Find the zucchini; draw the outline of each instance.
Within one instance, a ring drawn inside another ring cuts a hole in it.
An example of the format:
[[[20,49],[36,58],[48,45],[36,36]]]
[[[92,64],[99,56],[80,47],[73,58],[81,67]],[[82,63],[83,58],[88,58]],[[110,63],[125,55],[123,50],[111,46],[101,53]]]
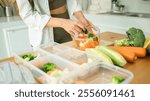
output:
[[[101,51],[102,52],[106,55],[110,57],[114,64],[118,66],[122,66],[121,67],[125,65],[127,62],[121,54],[114,50],[106,46],[97,46],[96,49]]]
[[[105,62],[109,64],[113,64],[112,60],[106,55],[100,51],[95,49],[96,48],[88,48],[90,49],[86,49],[85,51],[88,55],[89,54],[97,56]]]

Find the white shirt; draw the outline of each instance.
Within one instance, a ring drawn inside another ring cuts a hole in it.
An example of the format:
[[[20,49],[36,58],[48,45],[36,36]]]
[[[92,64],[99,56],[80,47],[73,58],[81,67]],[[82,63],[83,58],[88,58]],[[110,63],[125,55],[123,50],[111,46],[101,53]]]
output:
[[[45,43],[52,42],[54,41],[53,30],[52,28],[44,28],[48,22],[50,20],[51,16],[49,9],[49,5],[48,0],[32,0],[34,1],[35,9],[34,11],[33,11],[31,6],[28,0],[16,0],[19,10],[19,14],[23,20],[27,25],[29,30],[29,38],[30,44],[34,47],[39,46],[41,44]],[[67,5],[70,17],[71,18],[73,18],[73,13],[77,11],[80,11],[81,9],[81,7],[77,1],[78,0],[67,0]]]

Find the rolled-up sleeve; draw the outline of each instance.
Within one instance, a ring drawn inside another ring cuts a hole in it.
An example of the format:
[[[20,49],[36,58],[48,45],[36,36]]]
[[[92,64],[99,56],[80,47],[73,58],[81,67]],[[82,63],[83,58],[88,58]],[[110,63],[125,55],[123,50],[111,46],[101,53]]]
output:
[[[81,11],[82,9],[82,8],[78,0],[67,0],[68,10],[71,17],[72,17],[74,12]]]
[[[32,10],[32,8],[28,0],[16,0],[19,10],[19,14],[23,20],[28,26],[34,28],[32,27],[39,29],[41,32],[46,25],[51,17],[52,16],[50,16],[46,14],[41,14],[37,11],[36,10]]]

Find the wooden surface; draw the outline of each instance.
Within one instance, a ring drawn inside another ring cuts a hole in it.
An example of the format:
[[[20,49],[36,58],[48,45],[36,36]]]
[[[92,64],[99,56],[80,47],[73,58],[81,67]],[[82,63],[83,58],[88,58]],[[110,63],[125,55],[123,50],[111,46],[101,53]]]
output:
[[[134,74],[134,77],[131,83],[134,84],[150,84],[150,56],[148,56],[145,58],[137,59],[135,63],[128,63],[123,67],[126,69],[130,71]],[[112,42],[117,39],[121,39],[126,37],[125,35],[112,33],[113,32],[104,32],[106,33],[102,33],[100,36],[102,40],[105,40],[109,42],[109,41]],[[6,59],[0,60],[0,62],[9,61],[14,61],[13,58],[10,58]],[[71,48],[72,44],[71,42],[70,42],[64,44],[68,46],[70,46]]]

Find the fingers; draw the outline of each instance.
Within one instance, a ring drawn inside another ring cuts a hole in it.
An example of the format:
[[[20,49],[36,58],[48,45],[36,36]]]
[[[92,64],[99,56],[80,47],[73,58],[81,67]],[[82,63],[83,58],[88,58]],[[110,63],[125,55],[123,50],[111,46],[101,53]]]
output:
[[[83,23],[79,22],[76,23],[78,27],[79,26],[81,29],[85,30],[85,25]]]

